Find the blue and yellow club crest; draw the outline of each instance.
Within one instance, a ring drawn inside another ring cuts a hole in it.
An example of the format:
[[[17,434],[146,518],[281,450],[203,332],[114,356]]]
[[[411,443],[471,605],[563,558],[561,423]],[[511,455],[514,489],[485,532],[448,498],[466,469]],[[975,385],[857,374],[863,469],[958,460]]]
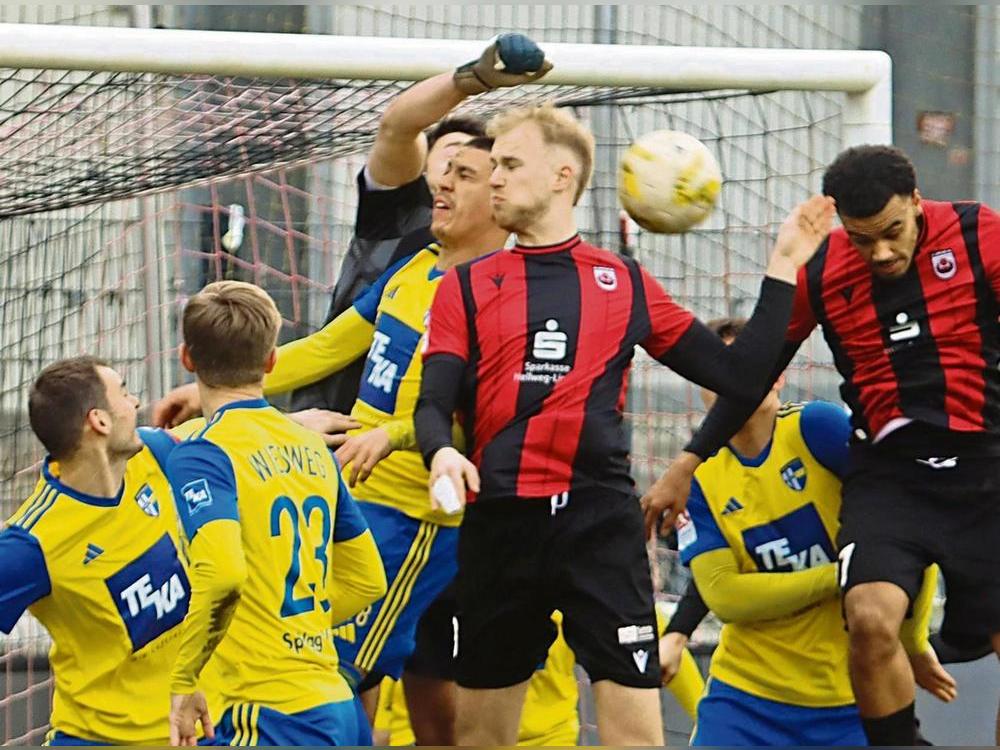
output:
[[[782,479],[788,487],[795,491],[804,491],[807,480],[807,472],[802,460],[796,457],[787,463],[781,468],[780,473]]]

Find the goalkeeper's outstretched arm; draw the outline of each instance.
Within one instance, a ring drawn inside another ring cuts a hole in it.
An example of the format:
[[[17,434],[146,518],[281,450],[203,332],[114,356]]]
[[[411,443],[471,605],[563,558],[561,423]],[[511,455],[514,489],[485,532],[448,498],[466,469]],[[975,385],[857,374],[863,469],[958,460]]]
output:
[[[427,141],[423,131],[445,117],[467,97],[500,87],[512,86],[537,80],[552,67],[539,47],[528,37],[519,33],[506,33],[490,41],[480,57],[452,71],[433,76],[412,86],[398,96],[389,106],[383,115],[367,164],[368,177],[383,188],[398,187],[417,179],[424,172],[427,153]]]

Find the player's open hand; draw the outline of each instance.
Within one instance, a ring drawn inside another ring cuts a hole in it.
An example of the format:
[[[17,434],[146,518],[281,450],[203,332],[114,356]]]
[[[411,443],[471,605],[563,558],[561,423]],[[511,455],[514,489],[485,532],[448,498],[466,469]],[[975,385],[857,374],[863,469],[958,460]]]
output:
[[[201,723],[205,738],[209,740],[214,739],[214,727],[209,712],[206,699],[202,692],[198,691],[190,694],[172,694],[169,722],[170,734],[170,741],[172,746],[198,746],[197,722]]]
[[[909,655],[910,662],[912,667],[916,684],[943,702],[952,702],[957,696],[957,682],[941,664],[933,648],[929,646],[924,653],[917,655]]]
[[[668,534],[676,520],[686,507],[692,479],[695,470],[702,460],[696,455],[685,451],[680,454],[670,465],[667,471],[652,485],[642,497],[640,502],[644,515],[647,538],[652,538],[658,526],[661,534]]]
[[[381,428],[376,428],[369,431],[348,437],[336,452],[336,457],[342,468],[351,467],[348,476],[348,485],[352,488],[359,482],[363,482],[367,480],[377,463],[391,454],[393,450],[388,432]]]
[[[775,243],[774,253],[790,261],[798,269],[811,259],[820,245],[832,229],[836,208],[832,197],[815,195],[796,206],[781,225]]]
[[[688,642],[688,638],[684,634],[676,632],[669,632],[659,639],[659,651],[661,666],[661,684],[666,685],[674,678],[679,670],[684,650]]]
[[[435,453],[431,463],[429,484],[432,508],[450,513],[458,512],[466,503],[466,489],[478,493],[480,489],[480,480],[478,471],[474,464],[453,447],[443,447]],[[454,495],[450,494],[437,483],[443,478],[450,480]]]
[[[346,433],[350,430],[359,429],[362,425],[352,418],[339,412],[314,408],[288,413],[288,417],[300,425],[316,432],[322,436],[328,447],[335,448],[344,444],[348,438]]]
[[[162,399],[153,406],[152,421],[155,426],[165,428],[175,427],[192,418],[201,415],[201,408],[200,395],[196,383],[190,383],[173,389]]]

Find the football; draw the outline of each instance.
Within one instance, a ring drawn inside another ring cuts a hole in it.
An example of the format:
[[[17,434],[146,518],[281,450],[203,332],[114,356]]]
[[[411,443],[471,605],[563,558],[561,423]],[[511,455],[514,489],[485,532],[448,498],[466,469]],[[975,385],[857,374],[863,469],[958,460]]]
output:
[[[622,157],[619,168],[619,196],[624,209],[640,227],[651,232],[672,234],[685,232],[706,219],[713,210],[721,188],[722,176],[718,162],[709,149],[697,138],[679,131],[661,130],[645,134],[633,143]]]

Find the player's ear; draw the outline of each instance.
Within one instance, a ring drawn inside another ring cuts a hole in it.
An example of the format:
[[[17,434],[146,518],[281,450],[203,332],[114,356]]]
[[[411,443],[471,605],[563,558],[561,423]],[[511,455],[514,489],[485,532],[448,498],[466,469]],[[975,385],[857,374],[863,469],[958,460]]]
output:
[[[272,372],[276,364],[278,355],[276,347],[275,349],[272,349],[265,363],[264,372],[268,374]]]
[[[99,407],[94,407],[86,414],[86,422],[92,431],[99,435],[105,436],[109,434],[111,429],[111,421],[110,414],[105,410]]]
[[[189,348],[187,347],[186,343],[181,342],[179,349],[179,355],[182,366],[189,372],[194,373],[195,369],[194,363],[191,357]]]
[[[914,206],[919,209],[921,204],[922,198],[921,194],[918,188],[915,188],[911,196],[911,199]]]
[[[772,387],[772,390],[776,393],[780,392],[784,387],[786,383],[786,377],[783,371],[778,377]]]
[[[576,175],[576,170],[572,164],[564,163],[557,168],[554,184],[554,188],[556,192],[564,192],[568,191],[575,195]]]

